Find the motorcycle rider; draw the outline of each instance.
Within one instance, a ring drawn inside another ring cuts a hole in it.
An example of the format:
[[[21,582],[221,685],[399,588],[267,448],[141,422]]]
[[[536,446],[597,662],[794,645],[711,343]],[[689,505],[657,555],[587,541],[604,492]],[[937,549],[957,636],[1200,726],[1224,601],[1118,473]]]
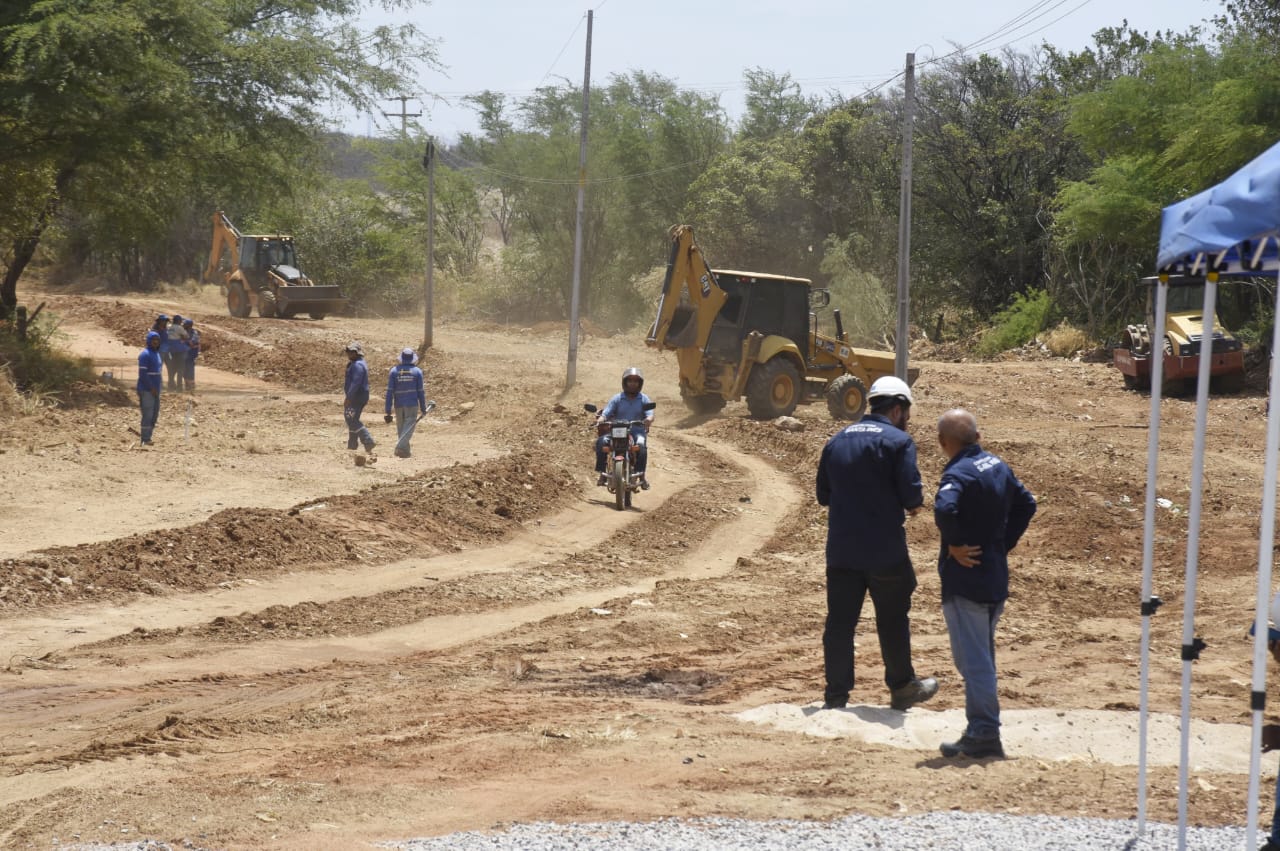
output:
[[[646,436],[654,418],[653,409],[645,411],[643,406],[653,401],[642,391],[644,380],[641,370],[635,367],[628,367],[622,375],[622,391],[611,398],[597,416],[596,425],[615,419],[630,421],[643,420],[643,424],[632,426],[632,436],[638,448],[635,461],[634,472],[643,490],[648,490],[650,486],[646,476],[647,458]],[[606,432],[598,437],[596,444],[596,470],[599,474],[597,485],[604,486],[608,483],[607,464],[607,454],[610,444],[610,435]]]

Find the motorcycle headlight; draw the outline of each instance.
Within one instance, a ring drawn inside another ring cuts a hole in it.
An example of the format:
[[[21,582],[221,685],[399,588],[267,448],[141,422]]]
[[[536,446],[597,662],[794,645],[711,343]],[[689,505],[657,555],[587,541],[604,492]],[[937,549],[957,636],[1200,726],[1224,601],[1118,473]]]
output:
[[[613,427],[611,433],[613,438],[626,438],[628,434],[628,429],[625,427]]]

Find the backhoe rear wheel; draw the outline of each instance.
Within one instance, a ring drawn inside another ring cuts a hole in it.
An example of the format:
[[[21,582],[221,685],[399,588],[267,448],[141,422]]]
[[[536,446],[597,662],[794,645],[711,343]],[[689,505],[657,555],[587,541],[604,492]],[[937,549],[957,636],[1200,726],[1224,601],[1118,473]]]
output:
[[[759,419],[770,419],[790,415],[795,409],[799,401],[801,388],[799,371],[792,361],[783,355],[778,355],[763,364],[759,364],[752,368],[746,387],[746,402],[752,417]]]
[[[826,390],[827,403],[829,411],[833,418],[840,420],[857,420],[865,411],[867,404],[867,388],[860,378],[851,374],[845,374],[832,381]]]
[[[250,316],[251,304],[246,293],[241,285],[237,283],[228,285],[227,303],[229,314],[234,317],[243,318]]]

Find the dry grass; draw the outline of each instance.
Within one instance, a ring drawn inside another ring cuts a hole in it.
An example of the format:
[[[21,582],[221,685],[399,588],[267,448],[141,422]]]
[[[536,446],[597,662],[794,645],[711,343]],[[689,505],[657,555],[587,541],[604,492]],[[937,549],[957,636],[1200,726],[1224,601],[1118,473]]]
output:
[[[1063,322],[1054,329],[1043,334],[1041,340],[1047,349],[1055,356],[1069,358],[1089,347],[1089,341],[1085,333],[1081,330]]]

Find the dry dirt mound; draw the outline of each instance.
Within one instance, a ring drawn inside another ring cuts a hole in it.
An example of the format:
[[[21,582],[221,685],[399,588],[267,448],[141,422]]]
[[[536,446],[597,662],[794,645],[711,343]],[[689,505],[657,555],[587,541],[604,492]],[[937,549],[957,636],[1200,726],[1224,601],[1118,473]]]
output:
[[[210,588],[222,583],[344,562],[380,563],[412,553],[424,555],[451,551],[462,545],[500,540],[529,518],[560,506],[576,492],[572,471],[559,463],[522,453],[470,466],[460,465],[415,476],[358,493],[316,500],[281,511],[262,509],[229,509],[193,526],[81,546],[49,548],[25,559],[4,561],[5,578],[0,590],[0,611],[89,599],[110,600],[125,594],[157,594]]]

